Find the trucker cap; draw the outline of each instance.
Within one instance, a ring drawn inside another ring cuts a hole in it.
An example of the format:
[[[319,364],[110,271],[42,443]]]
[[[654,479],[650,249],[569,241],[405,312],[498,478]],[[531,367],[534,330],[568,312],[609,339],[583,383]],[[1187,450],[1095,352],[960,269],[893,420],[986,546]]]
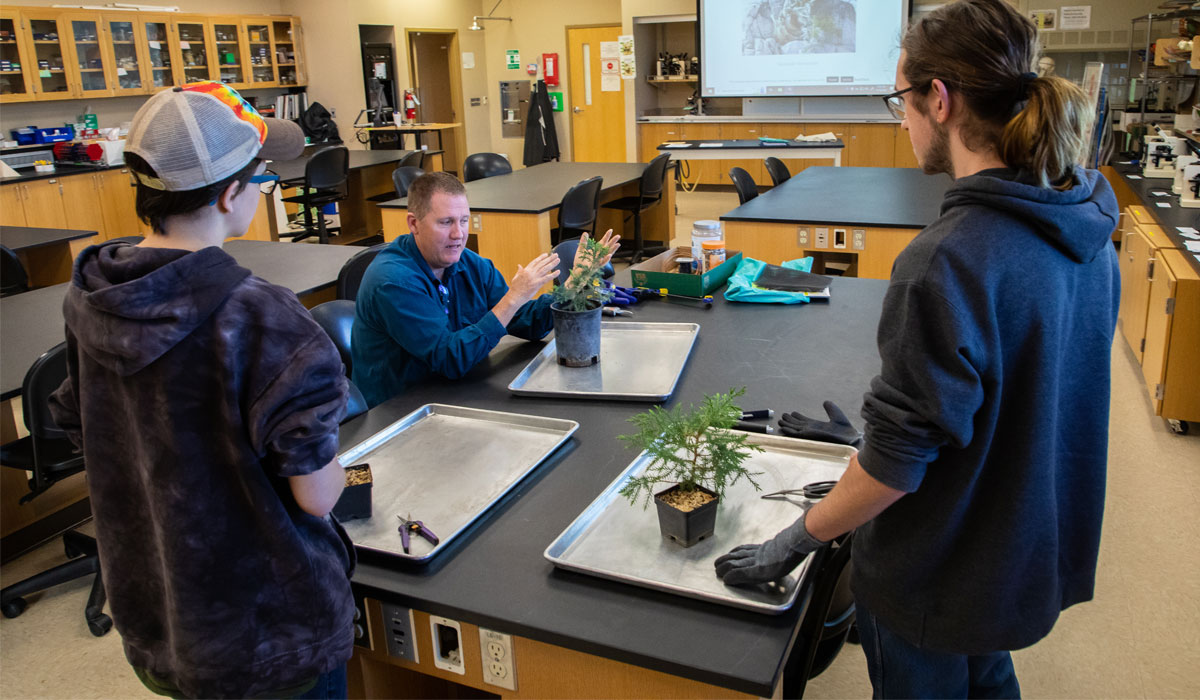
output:
[[[220,83],[205,80],[157,93],[139,109],[132,121],[125,150],[142,157],[158,176],[134,172],[135,176],[143,184],[154,189],[173,191],[195,190],[221,181],[235,174],[256,157],[267,160],[284,160],[298,157],[303,151],[305,140],[302,130],[293,122],[263,117],[234,90]]]

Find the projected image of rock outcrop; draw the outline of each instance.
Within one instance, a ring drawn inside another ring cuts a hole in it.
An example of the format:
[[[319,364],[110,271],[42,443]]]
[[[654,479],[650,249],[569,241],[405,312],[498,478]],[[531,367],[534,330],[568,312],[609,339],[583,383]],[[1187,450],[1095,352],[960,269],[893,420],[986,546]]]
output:
[[[768,55],[834,53],[851,53],[855,51],[856,17],[856,0],[748,0],[743,25],[742,55]]]

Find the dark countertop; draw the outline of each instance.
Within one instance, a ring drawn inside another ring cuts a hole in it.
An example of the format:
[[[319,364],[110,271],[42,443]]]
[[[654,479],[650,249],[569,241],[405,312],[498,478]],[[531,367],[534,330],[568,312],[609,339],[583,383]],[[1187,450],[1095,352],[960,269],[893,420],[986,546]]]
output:
[[[844,148],[845,144],[840,140],[825,142],[807,142],[799,141],[767,142],[756,139],[728,140],[714,139],[701,139],[699,140],[677,140],[670,143],[684,143],[688,146],[680,147],[669,147],[665,145],[659,145],[656,150],[669,152],[691,150],[720,150],[728,148],[783,148],[806,149],[835,148]],[[721,143],[721,148],[707,147],[701,148],[701,143]]]
[[[485,362],[459,381],[435,380],[404,393],[342,427],[341,444],[347,449],[424,404],[435,402],[575,420],[581,424],[574,437],[430,564],[425,566],[362,554],[353,580],[357,593],[516,635],[760,696],[770,696],[801,620],[803,599],[783,615],[771,616],[676,596],[556,568],[544,558],[544,550],[636,456],[614,437],[632,430],[627,418],[652,406],[647,403],[516,397],[506,387],[544,345],[508,338]],[[887,281],[835,278],[830,301],[793,306],[726,303],[718,293],[710,311],[685,302],[647,301],[633,307],[636,321],[698,322],[702,327],[673,399],[665,405],[698,403],[706,394],[746,385],[743,408],[793,410],[820,416],[822,400],[835,400],[858,424],[863,393],[881,365],[874,340]],[[453,469],[454,464],[413,464],[411,469]]]
[[[952,181],[948,175],[928,175],[914,168],[832,167],[819,166],[808,168],[779,185],[720,217],[721,221],[742,221],[776,223],[820,223],[903,228],[923,228],[938,217],[943,196]]]
[[[93,173],[119,168],[127,167],[123,164],[114,165],[82,164],[62,162],[55,162],[55,172],[49,173],[38,173],[31,167],[18,169],[19,175],[15,177],[0,177],[0,185],[6,185],[51,178]]]
[[[37,357],[64,339],[62,305],[69,285],[65,283],[0,299],[0,400],[7,400],[20,394],[25,373]],[[254,241],[230,241],[223,248],[243,266],[270,282],[290,289],[299,296],[333,285],[344,262],[363,249],[359,247]]]
[[[10,226],[0,226],[0,243],[14,251],[26,250],[63,243],[96,235],[96,231],[66,229]]]
[[[1176,227],[1191,227],[1200,230],[1200,209],[1179,207],[1180,197],[1171,192],[1172,180],[1163,178],[1145,179],[1147,178],[1129,179],[1129,175],[1141,175],[1140,167],[1127,164],[1115,164],[1114,168],[1126,184],[1135,192],[1151,215],[1165,231],[1175,247],[1181,249],[1195,270],[1200,274],[1200,261],[1183,243],[1190,240],[1180,235]],[[1168,208],[1156,206],[1161,202],[1172,205]],[[1153,192],[1166,192],[1166,196],[1156,196]]]
[[[493,211],[536,214],[557,208],[568,189],[580,181],[599,175],[603,177],[603,188],[608,189],[634,181],[641,177],[645,164],[627,163],[550,162],[522,169],[503,175],[486,178],[465,183],[470,209],[475,212]],[[378,205],[383,208],[406,208],[406,199],[393,199]]]
[[[349,150],[349,170],[357,169],[398,162],[411,152],[412,150]],[[268,168],[280,176],[284,180],[303,178],[305,166],[311,154],[287,161],[273,161],[268,163]],[[443,152],[431,150],[425,152],[430,155]]]

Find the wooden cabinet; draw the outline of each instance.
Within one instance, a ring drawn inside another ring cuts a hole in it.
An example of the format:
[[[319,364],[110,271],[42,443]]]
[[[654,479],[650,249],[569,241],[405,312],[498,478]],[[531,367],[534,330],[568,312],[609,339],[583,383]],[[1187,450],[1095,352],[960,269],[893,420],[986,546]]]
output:
[[[303,56],[302,30],[299,18],[271,18],[272,44],[274,48],[278,85],[284,86],[307,85]]]
[[[1200,372],[1195,371],[1200,364],[1200,277],[1189,262],[1184,252],[1177,249],[1162,249],[1154,266],[1149,284],[1145,336],[1145,350],[1142,362],[1142,372],[1157,415],[1173,420],[1200,421]]]
[[[147,235],[150,231],[150,227],[138,219],[136,212],[136,189],[133,185],[129,168],[107,170],[96,174],[100,190],[101,216],[106,239],[135,235]]]
[[[242,60],[250,87],[272,87],[278,84],[275,67],[275,53],[273,41],[273,33],[270,18],[242,18],[241,23],[241,31],[245,38],[244,51]]]
[[[211,30],[206,19],[202,17],[179,17],[172,23],[172,35],[174,39],[171,49],[174,53],[173,60],[180,67],[177,76],[180,84],[214,79],[217,74],[215,69],[216,59],[210,49]]]
[[[66,228],[80,230],[95,230],[99,235],[85,240],[84,247],[102,241],[107,237],[102,215],[102,203],[99,173],[89,173],[60,178],[60,190],[62,197],[62,207],[66,221]]]
[[[180,62],[177,37],[174,33],[174,27],[170,16],[139,13],[138,20],[141,28],[140,39],[145,42],[146,54],[144,70],[147,89],[151,92],[181,84],[183,71]]]
[[[61,12],[51,9],[31,9],[21,11],[22,23],[28,56],[31,66],[35,99],[44,100],[72,99],[80,97],[77,84],[71,80],[68,70],[70,53],[67,47],[68,27],[60,21]]]
[[[716,185],[729,183],[728,176],[723,173],[721,165],[724,161],[708,160],[694,160],[685,162],[679,166],[683,168],[686,174],[685,181],[690,184]],[[686,122],[678,124],[681,140],[720,140],[720,125],[716,123],[705,123]]]
[[[758,185],[771,185],[770,178],[765,173],[762,159],[732,159],[717,161],[720,165],[720,177],[719,184],[733,184],[728,174],[730,169],[734,167],[740,167],[746,170]],[[757,140],[762,134],[762,125],[757,123],[737,122],[719,124],[719,134],[721,140],[742,139]]]
[[[69,228],[63,203],[62,178],[54,177],[19,184],[22,192],[22,201],[25,213],[26,225],[32,227],[57,228]]]
[[[26,226],[23,199],[23,194],[20,184],[0,185],[0,225],[11,226]]]
[[[107,53],[111,72],[109,78],[114,96],[140,95],[151,92],[152,75],[147,66],[148,49],[144,27],[137,17],[127,13],[106,13],[101,15],[106,40],[104,47]]]
[[[675,123],[649,123],[641,125],[640,134],[640,162],[647,163],[662,152],[656,148],[664,142],[683,140],[681,124]]]
[[[894,146],[894,167],[909,168],[917,168],[921,167],[913,150],[910,138],[907,130],[897,124],[895,127]]]
[[[242,64],[246,56],[246,43],[242,24],[240,18],[235,16],[210,17],[211,33],[209,47],[209,54],[216,69],[216,80],[237,89],[249,86],[248,67]]]
[[[1121,279],[1121,294],[1118,323],[1122,334],[1141,363],[1145,350],[1145,336],[1150,282],[1160,249],[1172,247],[1168,237],[1160,227],[1148,222],[1153,221],[1147,210],[1139,205],[1128,207],[1122,218],[1123,233],[1118,265]]]
[[[842,165],[852,167],[895,167],[895,159],[896,125],[888,123],[854,124],[846,125],[846,149],[843,155]]]
[[[34,99],[33,85],[35,64],[31,62],[27,42],[23,40],[26,34],[22,29],[22,21],[18,12],[10,8],[2,8],[0,12],[0,62],[0,99],[0,103],[22,102]]]
[[[89,98],[115,96],[109,79],[111,63],[104,48],[107,40],[99,14],[68,12],[59,17],[59,26],[66,31],[66,42],[69,58],[67,62],[69,80],[75,84],[76,97]]]

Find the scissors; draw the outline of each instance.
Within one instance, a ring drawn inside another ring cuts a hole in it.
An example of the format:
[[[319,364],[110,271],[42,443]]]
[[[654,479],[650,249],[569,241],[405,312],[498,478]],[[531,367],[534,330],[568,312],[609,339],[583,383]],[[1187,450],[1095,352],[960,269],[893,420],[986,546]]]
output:
[[[408,519],[397,515],[400,522],[398,530],[400,534],[404,553],[410,553],[410,541],[411,533],[415,533],[428,541],[435,546],[439,544],[439,539],[431,530],[424,526],[423,522],[411,520],[411,513]]]

